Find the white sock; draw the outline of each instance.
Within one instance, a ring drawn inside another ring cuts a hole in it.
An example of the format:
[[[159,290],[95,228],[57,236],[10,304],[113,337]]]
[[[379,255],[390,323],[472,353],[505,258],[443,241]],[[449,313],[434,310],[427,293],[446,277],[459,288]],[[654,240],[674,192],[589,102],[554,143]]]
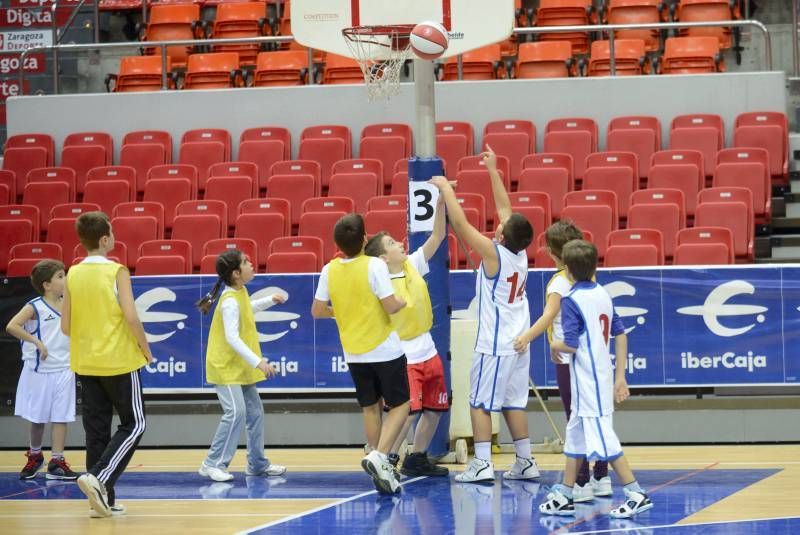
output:
[[[482,460],[490,461],[491,457],[491,442],[476,442],[474,445],[475,453],[475,457]]]
[[[514,446],[517,457],[523,459],[531,460],[531,443],[529,438],[525,437],[514,441]]]

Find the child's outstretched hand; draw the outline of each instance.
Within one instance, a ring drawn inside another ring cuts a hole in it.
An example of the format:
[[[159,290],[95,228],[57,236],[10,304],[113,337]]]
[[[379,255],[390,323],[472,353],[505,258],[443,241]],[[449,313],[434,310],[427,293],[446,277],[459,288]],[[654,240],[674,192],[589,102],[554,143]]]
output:
[[[287,300],[285,296],[281,294],[274,294],[273,293],[272,298],[273,303],[277,304],[281,304],[286,302],[286,300]]]
[[[440,191],[448,187],[452,187],[450,183],[445,176],[433,176],[428,182],[437,187]]]
[[[264,373],[266,380],[276,375],[276,371],[266,359],[262,359],[256,367]]]
[[[488,144],[486,146],[487,150],[479,155],[482,157],[484,164],[489,171],[496,171],[497,167],[497,160],[495,152],[491,148]]]
[[[630,394],[628,386],[625,378],[615,381],[614,389],[615,403],[621,403],[629,398]]]

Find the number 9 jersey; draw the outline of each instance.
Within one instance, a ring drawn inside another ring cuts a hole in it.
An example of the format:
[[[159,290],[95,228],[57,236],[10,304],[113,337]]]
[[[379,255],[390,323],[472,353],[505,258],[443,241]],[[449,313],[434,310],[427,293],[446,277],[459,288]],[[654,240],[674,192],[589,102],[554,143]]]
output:
[[[528,271],[528,261],[526,249],[515,254],[501,244],[495,243],[499,263],[497,275],[488,278],[482,262],[476,281],[476,294],[478,301],[478,331],[475,348],[476,352],[487,355],[504,356],[517,354],[513,347],[513,340],[530,327],[530,312],[526,292],[526,286]]]

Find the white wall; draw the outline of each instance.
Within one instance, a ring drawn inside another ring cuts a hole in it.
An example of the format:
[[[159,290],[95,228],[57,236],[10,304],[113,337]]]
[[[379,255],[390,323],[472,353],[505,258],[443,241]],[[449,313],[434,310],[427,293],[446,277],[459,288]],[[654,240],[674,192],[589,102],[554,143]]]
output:
[[[8,133],[45,132],[53,135],[59,148],[65,136],[71,132],[101,130],[114,135],[117,153],[125,132],[144,129],[170,130],[177,145],[183,132],[189,129],[214,127],[229,129],[237,146],[239,133],[246,128],[263,125],[284,125],[292,131],[295,155],[301,130],[307,126],[321,124],[348,124],[354,132],[354,151],[362,126],[379,122],[415,122],[412,84],[403,84],[400,94],[387,102],[369,103],[363,86],[321,86],[119,94],[96,94],[17,97],[8,100]],[[538,130],[538,151],[541,147],[546,121],[561,117],[592,117],[600,124],[600,149],[605,147],[605,128],[612,117],[622,115],[654,115],[661,118],[665,144],[670,121],[675,115],[700,112],[721,114],[727,127],[726,139],[731,139],[735,116],[743,111],[766,110],[786,112],[785,74],[780,72],[682,76],[655,76],[437,83],[437,120],[466,120],[475,126],[478,144],[483,126],[491,120],[514,118],[533,120]]]

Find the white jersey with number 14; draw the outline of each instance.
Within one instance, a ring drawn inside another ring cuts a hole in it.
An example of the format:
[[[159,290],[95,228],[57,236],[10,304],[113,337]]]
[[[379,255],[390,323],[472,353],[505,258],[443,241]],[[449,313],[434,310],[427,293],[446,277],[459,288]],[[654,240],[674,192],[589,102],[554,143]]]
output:
[[[513,340],[530,326],[530,315],[526,291],[526,284],[528,272],[528,259],[525,249],[515,254],[501,244],[495,243],[499,265],[497,274],[491,278],[486,275],[482,262],[476,281],[476,293],[478,301],[478,311],[479,323],[475,351],[482,354],[502,356],[518,354],[513,347]]]

